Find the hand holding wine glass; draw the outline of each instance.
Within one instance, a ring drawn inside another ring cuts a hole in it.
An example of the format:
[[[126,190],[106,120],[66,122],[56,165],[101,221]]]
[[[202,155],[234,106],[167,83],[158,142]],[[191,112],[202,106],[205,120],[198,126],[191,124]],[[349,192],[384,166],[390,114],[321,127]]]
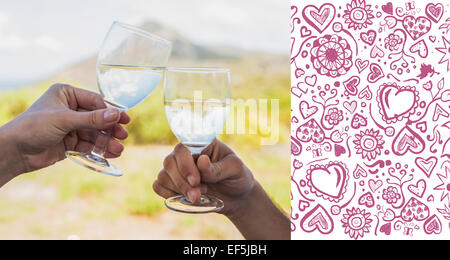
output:
[[[111,128],[113,137],[108,142],[105,157],[110,158],[119,157],[124,148],[117,140],[124,140],[129,134],[120,124],[128,124],[131,118],[125,113],[121,113],[116,109],[107,108],[101,96],[96,93],[63,84],[56,84],[51,87],[31,106],[27,110],[11,121],[0,128],[1,143],[5,146],[11,146],[6,149],[9,160],[4,160],[8,166],[4,169],[0,166],[2,173],[10,175],[10,179],[3,178],[0,182],[0,186],[19,174],[36,170],[49,166],[65,158],[64,153],[68,150],[73,150],[81,152],[89,152],[94,145],[96,135],[99,130]]]
[[[171,51],[171,42],[138,28],[118,22],[114,22],[105,38],[99,53],[97,61],[97,78],[99,90],[105,101],[108,107],[115,108],[121,111],[125,111],[137,105],[150,95],[160,82]],[[112,129],[106,129],[98,134],[95,144],[91,151],[86,152],[72,151],[67,151],[66,154],[71,160],[85,167],[95,171],[113,176],[120,176],[123,174],[121,170],[112,164],[105,158],[107,145],[109,141]]]
[[[247,196],[254,187],[256,183],[251,172],[240,159],[231,149],[221,142],[216,139],[199,154],[192,156],[188,149],[184,145],[180,143],[175,147],[173,152],[166,157],[164,161],[164,168],[160,172],[157,179],[154,183],[153,188],[161,197],[168,198],[179,194],[183,194],[188,197],[190,201],[195,202],[199,201],[201,194],[207,194],[221,199],[224,203],[224,208],[218,212],[228,216],[238,211],[245,202]]]
[[[185,147],[185,153],[194,155],[202,152],[216,137],[223,127],[227,118],[229,111],[231,88],[231,79],[229,69],[211,68],[168,68],[165,73],[164,90],[164,99],[166,116],[172,131]],[[198,197],[190,195],[195,201],[185,196],[176,196],[169,198],[165,201],[165,205],[169,208],[176,211],[188,213],[207,213],[220,211],[224,206],[223,201],[214,196],[204,195]]]
[[[164,165],[153,185],[154,192],[166,199],[183,193],[192,201],[198,201],[201,194],[206,194],[222,199],[225,206],[218,212],[230,219],[246,239],[290,239],[290,220],[275,205],[267,195],[262,187],[255,179],[251,171],[229,147],[216,139],[199,154],[192,156],[184,145],[178,144],[172,153],[165,158]]]

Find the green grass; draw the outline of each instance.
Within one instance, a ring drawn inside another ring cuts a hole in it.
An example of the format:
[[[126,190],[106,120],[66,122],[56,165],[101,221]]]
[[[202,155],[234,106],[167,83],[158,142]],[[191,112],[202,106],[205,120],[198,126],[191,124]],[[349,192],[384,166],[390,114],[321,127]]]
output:
[[[8,222],[16,220],[18,218],[25,216],[26,214],[30,214],[36,211],[36,206],[28,202],[15,201],[11,201],[7,199],[0,199],[0,222]]]
[[[164,204],[163,199],[154,193],[152,189],[153,182],[153,178],[150,178],[150,176],[145,174],[135,174],[131,176],[131,177],[127,185],[130,192],[126,194],[125,205],[126,209],[129,214],[136,215],[153,216],[164,208],[165,208]]]

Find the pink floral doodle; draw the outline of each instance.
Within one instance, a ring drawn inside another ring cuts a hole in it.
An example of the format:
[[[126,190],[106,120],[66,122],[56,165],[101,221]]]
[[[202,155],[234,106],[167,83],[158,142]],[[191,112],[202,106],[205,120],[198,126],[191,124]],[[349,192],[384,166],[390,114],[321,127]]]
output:
[[[390,2],[385,0],[343,0],[334,2],[305,0],[291,0],[291,159],[291,221],[292,239],[322,238],[345,239],[386,239],[431,238],[450,237],[450,79],[447,75],[450,70],[450,4],[445,1],[403,0]]]

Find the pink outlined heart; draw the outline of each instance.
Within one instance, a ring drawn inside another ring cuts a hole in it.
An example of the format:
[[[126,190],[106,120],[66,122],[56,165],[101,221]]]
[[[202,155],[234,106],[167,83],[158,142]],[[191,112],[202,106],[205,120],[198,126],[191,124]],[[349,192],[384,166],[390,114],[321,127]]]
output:
[[[403,27],[409,35],[414,41],[418,39],[430,31],[431,27],[431,21],[427,18],[423,16],[415,17],[411,16],[407,16],[403,18],[403,24],[402,22]]]
[[[344,163],[340,162],[330,162],[325,165],[311,165],[307,172],[307,184],[310,188],[311,193],[315,194],[315,195],[331,202],[338,202],[343,199],[344,195],[347,190],[347,185],[349,180],[348,169]]]
[[[438,23],[440,19],[441,19],[444,12],[444,6],[440,3],[435,4],[431,3],[430,3],[426,5],[425,12],[428,18],[430,18],[433,22]]]
[[[424,222],[424,229],[425,233],[429,235],[434,234],[438,235],[442,233],[442,224],[439,218],[435,215],[434,215]]]
[[[408,86],[400,86],[395,83],[385,83],[379,87],[377,99],[379,110],[383,120],[388,123],[394,123],[410,116],[414,114],[417,107],[418,107],[419,95],[418,91],[414,87]]]
[[[424,179],[420,179],[415,185],[412,184],[408,186],[408,191],[420,198],[423,198],[425,192],[427,187],[427,185]]]
[[[367,81],[371,83],[373,83],[377,82],[377,81],[385,76],[383,71],[381,67],[378,64],[372,63],[369,68],[370,68],[370,72],[367,77]]]
[[[415,160],[415,163],[420,170],[429,178],[430,178],[433,171],[438,161],[438,159],[434,156],[428,157],[430,158],[425,159],[421,157],[417,157]]]
[[[358,92],[358,90],[357,88],[360,83],[360,78],[357,76],[353,76],[343,82],[343,84],[345,88],[349,95],[355,96]]]
[[[315,86],[315,85],[317,81],[317,76],[315,75],[311,75],[313,76],[306,76],[305,79],[305,83],[310,86],[312,87]]]
[[[367,32],[361,32],[360,35],[360,39],[365,43],[371,46],[373,45],[376,39],[377,34],[376,31],[372,30],[368,30]]]
[[[325,4],[324,4],[319,8],[313,5],[308,5],[303,9],[302,14],[302,15],[306,22],[310,25],[320,33],[327,29],[327,28],[331,23],[333,20],[335,16],[336,11],[334,5],[327,3]]]
[[[369,207],[367,208],[371,208],[375,206],[375,201],[373,195],[369,192],[368,192],[364,194],[359,198],[358,203],[359,205]]]
[[[420,154],[425,148],[425,143],[423,139],[409,127],[405,126],[397,135],[394,139],[392,143],[392,150],[394,154],[398,156],[402,156],[409,151],[414,154]]]
[[[354,171],[353,170],[353,175],[355,179],[359,179],[360,177],[364,177],[364,178],[368,176],[367,172],[358,164],[357,165]]]
[[[357,58],[355,62],[355,66],[357,67],[359,73],[360,73],[366,69],[369,64],[369,60],[363,60],[365,61],[361,60],[363,59]]]
[[[428,48],[424,40],[421,40],[411,46],[409,49],[411,53],[416,53],[422,58],[426,58],[428,55]]]
[[[358,96],[358,98],[362,99],[365,98],[367,100],[371,100],[373,96],[372,92],[370,90],[369,86],[367,86],[362,90],[361,90]]]
[[[410,222],[414,220],[419,221],[423,221],[429,217],[430,213],[429,207],[423,203],[414,198],[411,198],[401,211],[401,218],[406,222]]]
[[[355,101],[350,102],[346,101],[345,101],[343,105],[346,110],[349,111],[350,114],[353,114],[357,108],[357,102]]]
[[[370,179],[368,183],[370,190],[374,193],[379,189],[382,187],[383,183],[383,181],[379,180],[376,181],[372,179]]]
[[[331,217],[324,207],[319,204],[304,216],[299,224],[304,232],[311,233],[317,231],[324,235],[330,234],[334,229],[334,223]]]
[[[316,106],[311,106],[305,101],[301,101],[299,106],[300,108],[300,112],[302,116],[305,120],[312,116],[318,111],[318,107]]]

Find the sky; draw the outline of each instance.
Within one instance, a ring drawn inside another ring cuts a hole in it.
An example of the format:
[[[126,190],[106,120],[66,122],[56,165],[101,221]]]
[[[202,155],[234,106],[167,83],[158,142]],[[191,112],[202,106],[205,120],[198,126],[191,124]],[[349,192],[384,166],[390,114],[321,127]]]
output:
[[[135,25],[151,20],[173,28],[195,43],[212,45],[217,44],[278,53],[289,54],[289,25],[290,5],[288,0],[90,0],[0,0],[0,89],[30,82],[48,77],[70,65],[96,54],[111,23],[116,20]]]

